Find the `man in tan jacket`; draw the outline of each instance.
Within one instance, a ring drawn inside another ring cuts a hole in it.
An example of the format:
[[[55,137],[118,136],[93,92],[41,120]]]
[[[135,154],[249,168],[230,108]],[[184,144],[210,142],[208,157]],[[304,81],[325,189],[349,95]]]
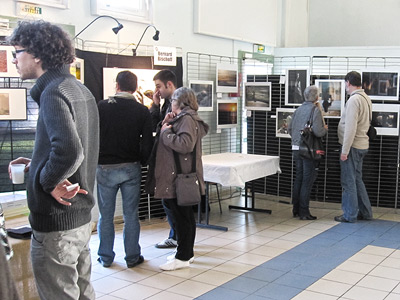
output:
[[[343,215],[333,218],[339,222],[354,222],[358,219],[372,219],[372,213],[370,201],[362,178],[362,168],[364,156],[367,154],[369,146],[369,138],[367,134],[372,116],[372,104],[370,99],[361,87],[361,76],[358,72],[352,71],[347,74],[345,78],[346,90],[350,97],[346,104],[345,110],[338,125],[338,133],[339,143],[342,145],[340,158],[341,172],[341,184],[343,189],[342,196],[342,205]]]

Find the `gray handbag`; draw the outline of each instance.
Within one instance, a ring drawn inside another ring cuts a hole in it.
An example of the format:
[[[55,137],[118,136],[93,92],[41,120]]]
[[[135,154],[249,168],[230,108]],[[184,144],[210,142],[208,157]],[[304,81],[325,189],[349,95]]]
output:
[[[185,174],[182,173],[181,164],[180,166],[179,156],[177,152],[173,151],[174,155],[174,158],[177,170],[177,176],[175,180],[176,193],[177,197],[177,204],[180,206],[189,206],[198,205],[201,201],[201,195],[199,181],[196,172],[196,144],[192,153],[193,156],[192,161],[192,168],[191,173]]]

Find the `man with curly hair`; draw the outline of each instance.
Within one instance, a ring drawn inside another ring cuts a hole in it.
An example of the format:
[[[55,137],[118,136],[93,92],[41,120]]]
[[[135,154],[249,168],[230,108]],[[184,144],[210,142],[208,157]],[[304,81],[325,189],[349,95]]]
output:
[[[15,47],[13,61],[22,79],[38,79],[30,92],[31,97],[39,104],[39,111],[35,142],[32,159],[20,157],[9,164],[24,163],[28,174],[27,184],[28,206],[30,210],[29,220],[33,231],[31,247],[31,258],[34,275],[40,299],[95,299],[95,293],[90,282],[91,262],[89,243],[91,232],[91,210],[94,204],[93,189],[99,149],[99,119],[96,101],[90,91],[70,74],[68,65],[74,61],[74,51],[69,36],[59,27],[43,21],[21,22],[9,38],[9,43]],[[67,187],[75,183],[79,184],[75,187]]]

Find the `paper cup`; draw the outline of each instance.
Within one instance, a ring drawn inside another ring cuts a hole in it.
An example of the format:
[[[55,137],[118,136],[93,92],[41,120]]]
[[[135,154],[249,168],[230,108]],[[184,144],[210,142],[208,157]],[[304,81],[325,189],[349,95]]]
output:
[[[11,167],[11,171],[12,183],[15,184],[23,184],[24,182],[24,174],[25,164],[12,164]]]

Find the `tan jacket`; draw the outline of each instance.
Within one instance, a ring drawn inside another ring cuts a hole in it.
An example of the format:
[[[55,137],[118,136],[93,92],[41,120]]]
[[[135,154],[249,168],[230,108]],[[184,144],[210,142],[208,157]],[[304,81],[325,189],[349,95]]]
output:
[[[345,109],[338,126],[338,134],[339,142],[342,146],[342,154],[348,154],[351,147],[358,149],[369,149],[369,138],[367,134],[372,116],[372,104],[370,98],[365,93],[363,89],[358,89],[353,92],[346,104]]]
[[[176,168],[173,154],[173,150],[178,152],[182,171],[182,173],[191,173],[192,161],[192,152],[196,144],[196,171],[199,181],[201,190],[203,195],[205,194],[205,185],[203,177],[203,169],[201,157],[202,155],[202,146],[201,141],[208,131],[208,126],[204,121],[200,119],[197,113],[190,109],[186,108],[171,122],[172,127],[161,132],[156,154],[155,173],[155,181],[156,185],[155,190],[154,197],[168,199],[176,198],[175,186]]]

